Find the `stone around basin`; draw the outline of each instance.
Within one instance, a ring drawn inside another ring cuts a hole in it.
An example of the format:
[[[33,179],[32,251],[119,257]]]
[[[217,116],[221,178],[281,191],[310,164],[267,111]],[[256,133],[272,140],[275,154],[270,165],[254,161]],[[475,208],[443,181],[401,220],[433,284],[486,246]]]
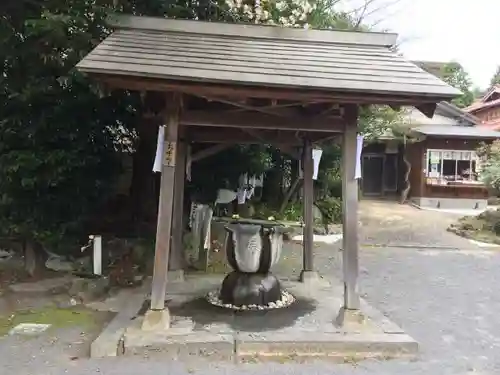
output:
[[[379,312],[362,301],[362,312],[365,318],[363,324],[351,325],[345,327],[335,324],[335,320],[342,306],[342,285],[338,283],[326,286],[318,285],[305,285],[298,282],[282,281],[282,285],[296,297],[297,301],[288,308],[265,311],[234,311],[210,305],[205,299],[206,294],[220,286],[221,278],[195,276],[198,279],[188,279],[177,286],[172,285],[166,297],[171,316],[170,330],[144,332],[140,329],[144,316],[139,314],[127,328],[123,337],[125,355],[149,355],[160,352],[162,356],[177,358],[208,353],[215,359],[275,358],[285,356],[315,358],[372,357],[390,358],[399,356],[412,357],[417,353],[418,344],[399,327],[390,321]],[[144,306],[148,306],[147,300]]]

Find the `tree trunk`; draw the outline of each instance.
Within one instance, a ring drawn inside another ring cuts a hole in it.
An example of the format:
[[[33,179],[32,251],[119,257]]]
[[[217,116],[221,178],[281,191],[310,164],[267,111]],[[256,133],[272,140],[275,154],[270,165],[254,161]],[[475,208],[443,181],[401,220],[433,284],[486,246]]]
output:
[[[296,193],[299,187],[302,180],[298,177],[296,177],[292,184],[285,195],[279,209],[279,213],[283,213],[294,193]]]

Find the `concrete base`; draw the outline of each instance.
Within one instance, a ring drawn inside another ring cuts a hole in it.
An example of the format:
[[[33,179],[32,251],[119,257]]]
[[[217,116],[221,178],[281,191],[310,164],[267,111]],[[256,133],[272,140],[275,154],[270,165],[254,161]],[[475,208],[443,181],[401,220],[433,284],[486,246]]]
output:
[[[170,329],[170,314],[169,310],[166,306],[164,310],[148,310],[145,315],[142,321],[142,325],[141,327],[143,331],[164,331]]]
[[[346,309],[342,307],[339,312],[335,320],[336,325],[340,327],[353,327],[363,325],[366,323],[366,318],[360,310],[352,310]]]
[[[148,311],[149,301],[135,299],[136,317],[121,328],[124,332],[118,344],[123,343],[124,355],[152,355],[158,352],[163,357],[188,360],[193,355],[218,359],[238,360],[257,359],[292,359],[297,357],[316,358],[372,358],[404,357],[416,355],[418,344],[400,328],[362,300],[360,313],[363,317],[362,324],[348,312],[343,312],[341,324],[336,324],[335,315],[343,306],[343,285],[338,281],[333,285],[324,279],[322,284],[302,283],[284,280],[281,285],[296,297],[297,301],[288,308],[268,311],[238,312],[212,306],[204,298],[208,292],[220,287],[222,277],[194,275],[186,277],[185,283],[170,283],[166,297],[171,316],[169,329],[166,329],[166,312]],[[346,320],[353,321],[360,324],[344,324]]]
[[[443,198],[421,197],[412,197],[410,200],[414,205],[425,208],[455,209],[471,209],[480,211],[487,208],[487,199],[478,199],[456,198]]]

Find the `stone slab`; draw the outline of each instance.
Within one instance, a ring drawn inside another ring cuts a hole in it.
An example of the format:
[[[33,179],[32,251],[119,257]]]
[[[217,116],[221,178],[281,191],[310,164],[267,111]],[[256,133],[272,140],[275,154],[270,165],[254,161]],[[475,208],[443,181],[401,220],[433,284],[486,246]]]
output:
[[[246,334],[240,334],[236,343],[236,353],[239,359],[244,359],[250,357],[256,357],[273,358],[287,356],[295,357],[324,358],[335,357],[339,358],[348,357],[371,358],[404,357],[415,356],[418,351],[418,343],[409,336],[404,334],[391,335],[383,334],[346,334],[314,332],[314,336],[309,332],[298,332],[294,334],[276,334],[265,340],[261,338]]]
[[[234,360],[234,337],[233,333],[219,333],[196,329],[192,321],[188,319],[173,321],[169,330],[147,331],[142,330],[138,327],[141,319],[137,319],[126,331],[123,337],[125,352],[126,356],[149,356],[155,353],[161,353],[162,358],[166,358],[174,360],[188,360],[190,356],[209,357],[210,359],[225,360]]]
[[[364,318],[362,324],[339,326],[335,321],[342,306],[342,296],[343,288],[340,282],[314,283],[303,283],[286,280],[282,281],[282,285],[297,298],[296,303],[285,309],[252,312],[244,311],[236,312],[212,306],[203,299],[207,292],[219,286],[223,276],[204,277],[199,275],[195,278],[188,277],[186,282],[178,285],[169,284],[170,288],[165,298],[172,316],[171,329],[146,332],[140,329],[143,313],[139,313],[137,318],[130,322],[123,335],[124,355],[138,355],[149,356],[160,352],[162,357],[187,360],[193,356],[207,356],[218,360],[227,359],[245,360],[256,357],[264,359],[279,357],[324,358],[385,358],[414,356],[418,350],[418,344],[400,328],[381,313],[362,300],[361,308]]]
[[[109,311],[113,311],[118,310],[118,312],[95,340],[91,343],[90,354],[91,358],[115,357],[119,355],[123,354],[123,336],[126,330],[130,325],[132,321],[137,315],[144,303],[145,295],[144,288],[138,288],[134,290],[123,290],[119,295],[112,298],[112,302],[109,307]],[[104,312],[106,303],[99,304],[99,310]]]
[[[9,331],[9,335],[19,335],[32,336],[40,334],[44,332],[52,326],[49,324],[24,323],[21,323],[14,327]]]

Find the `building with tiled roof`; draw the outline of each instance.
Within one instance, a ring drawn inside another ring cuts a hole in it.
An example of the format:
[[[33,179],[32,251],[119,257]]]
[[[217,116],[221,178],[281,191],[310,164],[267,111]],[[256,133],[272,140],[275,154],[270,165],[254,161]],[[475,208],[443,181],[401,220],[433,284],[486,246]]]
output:
[[[465,109],[469,113],[477,117],[481,120],[481,125],[489,128],[493,130],[500,130],[500,85],[497,84],[490,88],[484,96]]]

